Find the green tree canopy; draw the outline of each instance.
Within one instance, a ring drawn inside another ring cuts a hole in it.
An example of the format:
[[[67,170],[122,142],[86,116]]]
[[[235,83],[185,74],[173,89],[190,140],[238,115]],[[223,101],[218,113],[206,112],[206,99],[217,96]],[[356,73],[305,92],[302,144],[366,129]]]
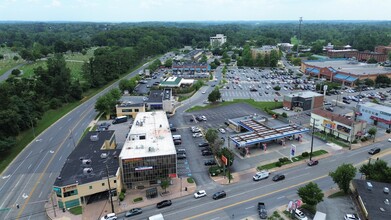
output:
[[[323,195],[322,191],[316,183],[311,182],[306,185],[298,189],[298,194],[300,198],[301,198],[303,202],[311,206],[315,206],[322,201],[323,201],[324,193]]]
[[[372,127],[368,130],[368,134],[373,138],[373,143],[375,141],[375,137],[377,132],[377,128],[376,127]]]
[[[170,179],[168,178],[161,180],[160,187],[161,185],[161,188],[165,190],[166,193],[167,191],[167,189],[170,185]]]
[[[387,85],[391,84],[391,79],[389,78],[387,77],[389,76],[383,75],[378,75],[375,80],[376,85],[380,85],[384,84]]]
[[[117,102],[121,96],[121,93],[119,89],[112,89],[112,90],[104,95],[100,96],[97,100],[95,104],[95,109],[99,112],[105,113],[107,117],[111,115],[115,112],[115,106],[117,103]]]
[[[391,183],[391,169],[384,160],[377,160],[373,163],[370,163],[364,164],[359,168],[359,172],[365,175],[367,179],[376,181],[383,182]]]
[[[207,140],[210,145],[214,145],[215,143],[218,138],[218,131],[215,129],[208,129],[205,135],[205,139]]]
[[[206,63],[208,59],[207,59],[206,55],[203,55],[201,59],[200,60],[201,63]]]
[[[208,96],[208,101],[213,102],[215,102],[221,98],[221,94],[218,88],[216,87]]]
[[[168,68],[172,67],[173,61],[172,59],[167,59],[164,64],[165,67],[170,67]]]
[[[343,164],[337,168],[334,172],[330,172],[329,174],[332,178],[335,183],[339,186],[339,188],[345,192],[345,194],[348,193],[350,182],[355,176],[356,174],[356,168],[351,164]]]
[[[225,147],[221,149],[219,154],[220,156],[222,155],[226,157],[228,161],[227,167],[228,165],[228,167],[232,166],[232,165],[234,161],[234,155],[232,151]]]

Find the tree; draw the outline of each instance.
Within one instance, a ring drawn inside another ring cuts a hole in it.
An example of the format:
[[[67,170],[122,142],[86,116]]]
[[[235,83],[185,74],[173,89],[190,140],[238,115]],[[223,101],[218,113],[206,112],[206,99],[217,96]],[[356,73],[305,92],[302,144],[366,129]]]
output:
[[[169,188],[170,183],[170,179],[168,178],[161,180],[161,185],[160,183],[161,188],[165,190],[165,194],[167,191],[168,186]]]
[[[375,136],[377,132],[377,128],[376,127],[372,127],[368,130],[368,134],[373,138],[373,143],[375,140]]]
[[[367,62],[369,64],[374,64],[378,62],[374,57],[372,57],[368,59]]]
[[[208,129],[205,135],[205,138],[208,142],[209,143],[212,145],[214,145],[215,142],[218,138],[218,131],[215,129]]]
[[[4,154],[5,153],[6,153],[11,149],[14,147],[15,147],[16,141],[14,137],[0,137],[0,153]]]
[[[311,52],[317,54],[319,54],[323,52],[323,45],[322,41],[318,41],[320,40],[316,41],[315,44],[314,42],[311,48]]]
[[[112,90],[104,95],[100,96],[97,100],[95,104],[95,109],[99,112],[105,113],[107,118],[114,112],[117,101],[121,96],[119,89],[112,89]]]
[[[322,201],[323,201],[324,193],[323,195],[322,191],[316,183],[311,182],[309,183],[303,187],[300,187],[298,190],[298,194],[304,203],[308,204],[308,205],[316,207],[316,205]]]
[[[219,66],[221,64],[219,60],[217,59],[216,59],[213,61],[216,66]]]
[[[391,52],[389,52],[388,55],[388,60],[391,61]]]
[[[208,96],[208,101],[211,102],[215,102],[221,98],[221,94],[218,88],[216,87]]]
[[[355,177],[356,173],[356,168],[351,164],[343,164],[337,168],[334,172],[330,172],[329,174],[332,178],[335,183],[337,184],[340,189],[344,191],[345,194],[348,193],[350,181]]]
[[[165,67],[167,67],[171,68],[173,63],[173,60],[171,59],[167,59],[164,64]]]
[[[15,76],[19,76],[21,72],[19,69],[13,69],[11,73],[11,74]]]
[[[203,55],[201,59],[200,60],[201,63],[206,63],[208,59],[207,59],[206,55]]]
[[[391,167],[388,167],[387,163],[383,160],[377,160],[373,163],[368,162],[367,164],[363,164],[359,169],[359,172],[365,175],[367,180],[372,180],[376,181],[383,182],[391,183]]]
[[[276,50],[272,50],[270,53],[270,67],[276,67],[278,63],[279,57],[278,52]]]
[[[381,84],[389,85],[391,83],[391,79],[389,78],[387,77],[389,76],[383,75],[378,75],[375,80],[376,85],[383,85]]]
[[[369,87],[370,87],[374,86],[375,82],[371,79],[367,79],[369,78],[365,79],[364,80],[364,84]]]

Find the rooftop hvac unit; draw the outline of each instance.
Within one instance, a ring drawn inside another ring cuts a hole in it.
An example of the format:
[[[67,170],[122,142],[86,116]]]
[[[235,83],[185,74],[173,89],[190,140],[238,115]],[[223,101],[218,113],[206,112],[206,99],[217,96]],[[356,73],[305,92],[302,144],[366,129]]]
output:
[[[82,164],[88,165],[91,164],[92,161],[89,159],[83,159],[82,162]]]
[[[84,175],[92,173],[93,169],[91,168],[84,168],[83,170],[83,174],[86,174]]]
[[[93,134],[95,135],[91,135],[90,138],[91,141],[98,141],[99,139],[98,134]]]
[[[102,153],[100,157],[103,158],[101,159],[107,158],[108,154],[107,156],[107,153]]]

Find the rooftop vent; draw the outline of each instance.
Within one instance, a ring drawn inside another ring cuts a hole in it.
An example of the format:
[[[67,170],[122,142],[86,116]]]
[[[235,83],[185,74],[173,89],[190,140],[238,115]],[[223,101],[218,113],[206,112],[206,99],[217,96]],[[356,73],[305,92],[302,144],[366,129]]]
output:
[[[83,174],[86,174],[84,175],[92,173],[93,169],[91,168],[84,168],[83,170]]]
[[[98,134],[95,134],[90,136],[90,140],[94,142],[99,140]]]
[[[372,191],[373,187],[374,186],[370,183],[372,182],[367,182],[367,189],[370,191]]]
[[[107,158],[108,154],[107,156],[107,153],[102,153],[100,156],[102,159]]]
[[[82,162],[82,164],[88,165],[91,164],[92,161],[89,159],[83,159]]]
[[[385,199],[384,203],[387,205],[389,205],[390,204],[388,199]]]
[[[150,152],[155,152],[155,149],[153,147],[149,147],[148,150]]]

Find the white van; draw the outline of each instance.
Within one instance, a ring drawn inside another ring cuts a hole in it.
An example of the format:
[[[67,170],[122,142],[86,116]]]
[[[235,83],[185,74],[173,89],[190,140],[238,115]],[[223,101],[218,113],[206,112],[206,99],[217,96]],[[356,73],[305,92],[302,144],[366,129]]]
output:
[[[181,142],[181,135],[172,135],[174,142],[176,140],[180,140]]]
[[[107,214],[100,219],[102,220],[116,220],[117,218],[115,213],[110,213],[108,214]]]
[[[268,171],[260,171],[262,172],[258,172],[253,176],[253,180],[256,181],[257,181],[268,178],[270,174]]]

